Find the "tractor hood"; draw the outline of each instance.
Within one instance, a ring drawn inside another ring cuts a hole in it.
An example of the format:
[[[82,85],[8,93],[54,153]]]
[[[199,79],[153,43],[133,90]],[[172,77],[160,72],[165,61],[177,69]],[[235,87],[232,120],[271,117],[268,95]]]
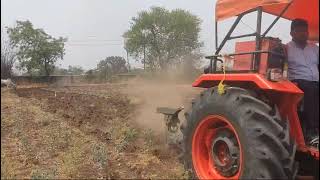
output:
[[[296,18],[299,18],[307,20],[309,24],[309,31],[310,35],[309,38],[310,40],[319,42],[319,0],[218,0],[216,4],[216,20],[219,21],[235,16],[258,7],[262,7],[263,12],[278,16],[285,7],[290,3],[292,3],[287,10],[282,16],[284,19],[292,20]]]

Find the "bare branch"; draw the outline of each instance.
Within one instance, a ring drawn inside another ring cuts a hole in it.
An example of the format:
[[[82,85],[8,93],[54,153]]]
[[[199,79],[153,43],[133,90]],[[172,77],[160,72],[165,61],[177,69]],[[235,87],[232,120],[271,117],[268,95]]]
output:
[[[13,66],[16,61],[16,52],[12,46],[9,41],[5,36],[6,35],[3,31],[1,34],[1,79],[6,79],[11,77],[12,75],[12,70]]]

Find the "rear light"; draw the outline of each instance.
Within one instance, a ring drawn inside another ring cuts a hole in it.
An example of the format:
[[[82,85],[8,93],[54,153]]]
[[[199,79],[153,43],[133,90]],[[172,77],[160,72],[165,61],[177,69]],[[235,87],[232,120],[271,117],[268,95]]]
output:
[[[274,69],[270,69],[269,74],[269,79],[272,81],[280,81],[284,79],[282,70],[279,68],[272,68]]]

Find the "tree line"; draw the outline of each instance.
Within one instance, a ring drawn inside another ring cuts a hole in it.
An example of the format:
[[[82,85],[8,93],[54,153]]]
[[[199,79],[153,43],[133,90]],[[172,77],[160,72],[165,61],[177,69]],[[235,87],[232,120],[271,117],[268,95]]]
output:
[[[202,57],[200,50],[203,45],[199,38],[201,20],[196,16],[185,10],[180,9],[170,10],[159,7],[153,7],[148,10],[139,12],[137,16],[132,18],[130,28],[123,35],[126,41],[124,47],[130,57],[132,57],[144,65],[144,70],[154,72],[174,69],[181,67],[187,74],[196,70]],[[111,78],[114,74],[125,73],[129,72],[128,65],[123,57],[115,56],[110,56],[99,61],[96,68],[86,71],[81,66],[70,66],[67,68],[59,68],[56,65],[59,60],[63,60],[65,53],[65,44],[68,39],[64,37],[54,37],[46,33],[43,29],[35,28],[31,22],[27,21],[17,21],[13,27],[6,27],[6,31],[8,39],[1,37],[1,78],[11,77],[12,73],[12,69],[15,63],[18,69],[25,71],[30,75],[43,75],[47,76],[56,74],[65,75],[81,75],[85,74],[107,79]]]
[[[3,79],[10,78],[13,74],[12,70],[15,64],[19,64],[17,66],[18,70],[25,71],[27,75],[39,76],[60,75],[83,75],[95,71],[94,75],[102,79],[108,79],[111,75],[119,73],[127,72],[126,62],[124,58],[117,56],[113,56],[107,57],[99,62],[96,68],[87,72],[80,66],[68,66],[68,68],[62,68],[57,66],[56,64],[58,60],[63,60],[65,53],[65,43],[68,39],[63,37],[55,38],[48,34],[42,29],[35,28],[30,21],[17,21],[14,27],[6,27],[7,31],[2,33],[1,40],[1,78]]]

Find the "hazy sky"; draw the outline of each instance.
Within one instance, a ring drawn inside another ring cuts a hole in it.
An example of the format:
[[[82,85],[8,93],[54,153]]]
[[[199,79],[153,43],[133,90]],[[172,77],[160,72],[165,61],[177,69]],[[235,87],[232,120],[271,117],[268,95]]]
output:
[[[123,41],[122,34],[129,29],[131,18],[137,15],[139,11],[148,9],[153,6],[160,6],[169,9],[174,9],[178,8],[188,10],[202,19],[200,38],[205,43],[202,52],[206,55],[211,55],[214,51],[214,9],[216,0],[203,0],[199,1],[193,0],[1,0],[1,29],[5,26],[13,26],[16,20],[30,20],[36,28],[42,28],[49,34],[55,37],[61,36],[69,38],[66,44],[66,54],[63,61],[58,62],[64,67],[71,65],[79,65],[87,69],[96,67],[98,61],[108,56],[120,56],[127,57],[123,47]],[[290,41],[289,30],[289,22],[285,20],[281,20],[280,22],[270,34],[270,35],[282,37],[284,42]],[[256,17],[254,14],[244,19],[237,30],[238,33],[250,32],[255,26]],[[232,19],[222,22],[219,28],[221,35],[226,33],[232,22]],[[264,27],[272,22],[273,16],[268,15],[264,17]],[[224,51],[229,52],[233,50],[232,44],[229,44]],[[130,62],[134,63],[134,59],[130,58]],[[136,62],[135,66],[140,66]]]

